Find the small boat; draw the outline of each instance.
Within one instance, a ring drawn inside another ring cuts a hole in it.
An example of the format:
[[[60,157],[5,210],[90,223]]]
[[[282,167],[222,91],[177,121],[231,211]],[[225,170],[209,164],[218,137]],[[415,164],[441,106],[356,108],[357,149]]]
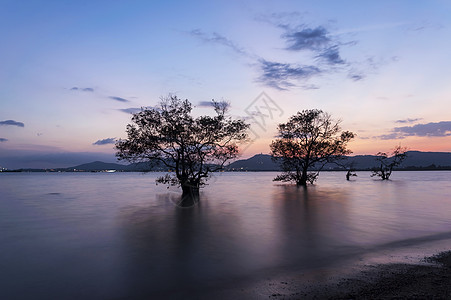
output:
[[[104,172],[111,173],[116,172],[116,170],[107,170]]]

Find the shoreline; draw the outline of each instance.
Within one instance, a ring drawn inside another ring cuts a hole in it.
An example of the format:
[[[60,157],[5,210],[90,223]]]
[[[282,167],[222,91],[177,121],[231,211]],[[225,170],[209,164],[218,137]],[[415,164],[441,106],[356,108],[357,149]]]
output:
[[[367,263],[361,268],[351,266],[347,271],[345,266],[342,274],[329,274],[325,281],[315,282],[314,278],[307,281],[287,280],[272,285],[275,291],[267,299],[451,299],[451,250],[446,250],[424,257],[415,262],[409,256],[405,256],[407,262],[390,262],[380,263],[372,264]],[[341,268],[336,271],[339,272]]]
[[[251,280],[250,282],[236,282],[236,286],[222,289],[201,292],[200,299],[208,299],[212,297],[219,299],[451,299],[451,254],[450,239],[409,247],[371,252],[323,269],[298,271],[292,270],[282,271],[272,275],[266,274],[263,278]]]
[[[271,295],[271,299],[289,299],[293,298],[314,299],[421,299],[451,299],[451,250],[427,257],[422,261],[417,264],[399,263],[377,265],[370,269],[362,271],[353,276],[347,278],[343,278],[334,284],[328,284],[317,287],[307,293],[302,294],[298,292],[287,296],[281,295]]]

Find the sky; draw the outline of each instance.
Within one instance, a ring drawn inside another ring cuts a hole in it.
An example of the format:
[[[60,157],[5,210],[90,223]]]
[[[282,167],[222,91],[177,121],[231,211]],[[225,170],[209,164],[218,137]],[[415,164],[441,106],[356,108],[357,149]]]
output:
[[[7,168],[44,168],[67,167],[96,160],[114,162],[114,144],[117,139],[126,137],[125,130],[132,113],[144,107],[157,105],[161,98],[170,94],[192,101],[195,115],[213,114],[209,103],[212,99],[231,102],[230,115],[247,119],[251,123],[250,142],[242,147],[241,159],[260,153],[269,153],[269,145],[276,135],[277,124],[284,122],[297,112],[306,109],[320,109],[341,120],[341,127],[358,135],[348,146],[355,155],[389,151],[399,144],[411,150],[451,152],[451,11],[451,1],[439,1],[209,1],[0,1],[0,166]]]

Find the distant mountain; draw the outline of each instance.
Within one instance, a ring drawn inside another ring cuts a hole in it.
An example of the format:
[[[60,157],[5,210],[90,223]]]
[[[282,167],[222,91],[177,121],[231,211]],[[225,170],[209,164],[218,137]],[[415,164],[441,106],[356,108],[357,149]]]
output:
[[[407,157],[401,166],[404,167],[409,167],[413,166],[418,167],[427,167],[432,165],[444,167],[451,167],[451,152],[429,152],[411,151],[407,151]]]
[[[250,158],[242,160],[238,160],[228,165],[225,169],[232,171],[270,171],[279,170],[279,166],[274,162],[272,160],[270,155],[264,154],[257,154]]]
[[[115,163],[107,163],[100,161],[94,161],[94,162],[83,164],[68,168],[51,169],[21,169],[16,171],[38,172],[47,171],[63,171],[67,172],[80,171],[102,171],[111,170],[131,172],[156,171],[166,171],[167,169],[162,163],[152,165],[149,163],[133,163],[128,165],[124,165]],[[400,166],[399,169],[420,169],[429,170],[444,169],[451,170],[451,152],[431,152],[407,151],[407,157]],[[272,161],[270,154],[257,154],[250,158],[236,161],[223,168],[227,171],[280,171],[279,165]],[[377,165],[376,156],[372,155],[357,155],[347,157],[346,164],[353,163],[353,167],[358,170],[369,170]],[[341,168],[335,164],[329,164],[325,166],[324,170],[334,170]]]
[[[142,162],[138,163],[133,163],[128,165],[124,165],[115,163],[106,163],[99,161],[83,164],[63,169],[58,170],[71,171],[103,171],[107,170],[126,171],[140,171],[138,172],[147,171],[158,171],[167,169],[160,164],[156,164],[152,165],[149,163]]]
[[[114,170],[121,171],[127,170],[128,166],[115,163],[107,163],[99,161],[78,165],[73,167],[65,168],[65,169],[73,171],[77,170],[88,171]]]
[[[451,169],[451,153],[447,152],[431,152],[409,151],[407,153],[407,157],[400,166],[400,168],[413,169],[422,169],[420,168],[437,169],[444,168]],[[280,169],[278,165],[271,160],[271,156],[267,154],[258,154],[248,159],[238,160],[230,164],[226,168],[226,170],[231,171],[279,171]],[[359,155],[355,156],[348,156],[346,163],[353,163],[353,167],[359,170],[368,170],[376,166],[377,166],[376,156],[372,155]],[[337,169],[339,167],[334,164],[329,164],[325,166],[325,170]]]

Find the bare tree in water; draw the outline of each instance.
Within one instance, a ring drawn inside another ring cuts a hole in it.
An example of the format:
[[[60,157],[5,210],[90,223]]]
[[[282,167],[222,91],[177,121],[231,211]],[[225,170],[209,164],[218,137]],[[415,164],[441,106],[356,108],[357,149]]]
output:
[[[304,110],[291,117],[287,123],[278,124],[278,138],[272,142],[270,146],[273,159],[280,164],[283,174],[277,176],[273,181],[279,181],[288,182],[293,181],[299,186],[306,186],[308,182],[313,183],[317,178],[323,167],[328,163],[335,162],[343,158],[343,156],[352,153],[347,148],[347,143],[354,138],[354,133],[347,131],[341,131],[340,125],[340,121],[334,121],[330,115],[320,110],[314,109],[310,110]],[[313,167],[316,171],[312,171]]]
[[[394,148],[391,154],[383,152],[379,152],[376,154],[377,158],[375,159],[379,162],[379,167],[373,168],[371,176],[372,177],[376,176],[381,177],[382,180],[388,180],[394,168],[400,165],[407,156],[407,148],[399,146]]]
[[[189,206],[199,200],[199,188],[203,186],[211,173],[222,169],[226,162],[237,157],[238,153],[238,143],[246,140],[248,125],[242,120],[235,120],[225,115],[229,105],[225,102],[212,101],[212,105],[216,114],[215,116],[200,116],[195,119],[192,115],[192,104],[187,100],[182,100],[174,96],[168,96],[160,102],[159,107],[143,109],[132,116],[132,123],[126,126],[127,139],[120,139],[116,144],[117,151],[116,155],[119,159],[134,162],[156,162],[175,172],[159,177],[156,182],[170,185],[181,186],[182,190],[181,206]]]

